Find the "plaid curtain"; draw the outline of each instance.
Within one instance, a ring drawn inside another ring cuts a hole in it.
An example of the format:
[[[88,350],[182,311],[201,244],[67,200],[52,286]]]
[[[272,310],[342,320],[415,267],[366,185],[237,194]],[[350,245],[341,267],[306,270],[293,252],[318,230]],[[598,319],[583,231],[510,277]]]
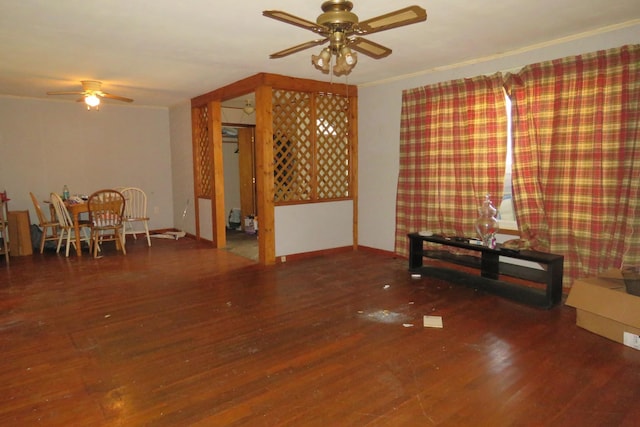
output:
[[[634,45],[525,66],[512,80],[513,124],[513,182],[515,210],[522,237],[531,240],[535,248],[565,255],[564,273],[565,285],[582,276],[595,275],[607,268],[618,267],[623,263],[640,265],[640,145],[638,132],[640,108],[640,45]]]
[[[505,170],[507,127],[502,75],[498,74],[451,81],[403,91],[400,138],[400,168],[397,188],[395,250],[400,255],[408,256],[408,244],[407,233],[428,230],[448,235],[475,236],[474,223],[485,195],[489,193],[496,207],[501,200]]]

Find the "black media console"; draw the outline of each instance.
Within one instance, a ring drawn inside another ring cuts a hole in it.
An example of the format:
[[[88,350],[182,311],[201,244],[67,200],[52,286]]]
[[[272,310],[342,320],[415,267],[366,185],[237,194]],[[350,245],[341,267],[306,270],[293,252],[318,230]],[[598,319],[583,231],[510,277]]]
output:
[[[529,250],[508,250],[498,246],[494,249],[479,245],[470,244],[467,239],[450,238],[437,235],[428,236],[417,233],[409,233],[409,270],[413,273],[437,274],[438,268],[423,266],[423,257],[435,258],[481,269],[480,276],[454,270],[446,275],[447,279],[462,282],[466,282],[473,286],[504,297],[526,304],[548,309],[559,303],[562,297],[562,282],[564,257],[560,255]],[[424,242],[433,243],[481,252],[481,257],[468,256],[446,255],[444,251],[432,251],[424,249]],[[546,288],[542,289],[536,287],[516,284],[499,280],[499,275],[504,275],[544,284]],[[500,262],[500,257],[504,257],[539,263],[543,269],[539,269],[510,263]]]

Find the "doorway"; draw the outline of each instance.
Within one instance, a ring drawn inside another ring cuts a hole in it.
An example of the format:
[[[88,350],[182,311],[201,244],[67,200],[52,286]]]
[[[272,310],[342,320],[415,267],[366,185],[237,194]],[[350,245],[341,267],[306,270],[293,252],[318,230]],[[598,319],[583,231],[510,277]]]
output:
[[[228,215],[226,226],[226,244],[225,249],[236,254],[253,260],[257,262],[259,258],[257,220],[256,183],[255,140],[255,125],[248,125],[228,123],[223,123],[223,146],[225,211]]]

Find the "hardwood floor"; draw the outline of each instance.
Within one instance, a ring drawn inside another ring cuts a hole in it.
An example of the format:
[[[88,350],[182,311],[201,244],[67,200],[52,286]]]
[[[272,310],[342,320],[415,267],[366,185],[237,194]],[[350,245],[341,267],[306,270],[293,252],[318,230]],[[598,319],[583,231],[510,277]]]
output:
[[[575,309],[562,306],[545,312],[437,279],[410,279],[407,261],[361,251],[310,258],[264,268],[245,258],[185,238],[177,241],[156,239],[150,249],[143,239],[128,243],[126,257],[107,247],[102,259],[57,256],[49,253],[13,258],[8,269],[0,260],[0,426],[595,426],[636,426],[640,417],[640,352],[575,327]],[[443,329],[422,328],[422,315],[443,316]]]

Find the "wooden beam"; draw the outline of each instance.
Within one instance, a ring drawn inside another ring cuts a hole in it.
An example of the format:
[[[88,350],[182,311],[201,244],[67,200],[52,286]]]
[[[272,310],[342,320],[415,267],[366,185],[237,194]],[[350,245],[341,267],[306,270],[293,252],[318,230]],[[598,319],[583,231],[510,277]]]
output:
[[[254,92],[256,88],[263,86],[268,86],[274,89],[283,89],[296,91],[333,93],[338,95],[358,97],[357,86],[307,79],[303,79],[274,74],[264,73],[259,73],[236,82],[191,99],[192,107],[200,106],[205,104],[214,100],[223,101],[235,98]]]
[[[268,86],[261,86],[255,91],[256,105],[256,183],[259,243],[259,257],[261,265],[270,265],[275,263],[275,211],[273,198],[274,190],[274,183],[273,136],[273,125],[272,88]]]
[[[349,125],[350,159],[351,164],[350,185],[350,196],[352,197],[353,205],[353,247],[356,251],[358,247],[358,160],[358,99],[357,94],[350,94],[348,99],[349,103],[348,117]]]
[[[194,202],[195,224],[195,236],[198,241],[200,238],[200,229],[199,206],[200,191],[198,179],[200,175],[198,157],[198,137],[200,134],[200,112],[202,107],[191,107],[192,135],[192,159],[194,182]]]
[[[211,117],[210,136],[210,141],[212,141],[212,184],[213,182],[211,199],[212,215],[212,230],[214,246],[218,248],[226,246],[226,227],[224,199],[224,177],[223,162],[222,139],[222,126],[221,101],[213,101],[209,103],[209,109]]]

